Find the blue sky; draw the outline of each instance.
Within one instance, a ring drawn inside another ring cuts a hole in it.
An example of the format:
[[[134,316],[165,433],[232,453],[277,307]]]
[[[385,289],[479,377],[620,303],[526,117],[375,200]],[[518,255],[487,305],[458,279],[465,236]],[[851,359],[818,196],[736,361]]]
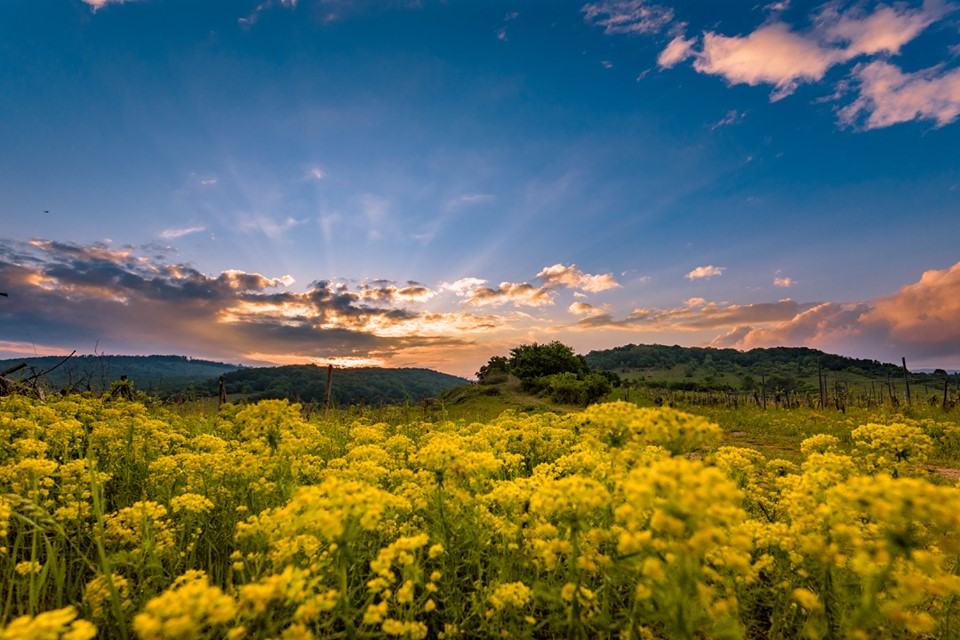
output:
[[[960,368],[960,8],[945,2],[716,3],[625,0],[558,2],[291,0],[212,2],[201,0],[8,0],[0,5],[0,279],[0,355],[80,352],[176,353],[241,362],[325,362],[428,366],[463,375],[520,342],[561,339],[583,352],[632,342],[727,346],[806,345],[857,356]]]

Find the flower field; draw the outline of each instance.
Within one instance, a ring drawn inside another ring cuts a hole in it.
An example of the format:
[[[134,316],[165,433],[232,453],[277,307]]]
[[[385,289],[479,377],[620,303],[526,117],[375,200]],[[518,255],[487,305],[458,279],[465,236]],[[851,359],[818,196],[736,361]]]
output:
[[[0,398],[0,639],[43,638],[470,638],[960,638],[960,489],[937,482],[922,465],[940,441],[960,436],[956,426],[929,420],[865,423],[840,434],[813,434],[802,443],[800,462],[769,458],[752,449],[725,446],[720,427],[701,416],[616,402],[561,416],[507,414],[488,422],[345,423],[304,418],[299,406],[281,401],[225,407],[217,415],[184,417],[140,403],[71,397],[41,402],[21,397]]]

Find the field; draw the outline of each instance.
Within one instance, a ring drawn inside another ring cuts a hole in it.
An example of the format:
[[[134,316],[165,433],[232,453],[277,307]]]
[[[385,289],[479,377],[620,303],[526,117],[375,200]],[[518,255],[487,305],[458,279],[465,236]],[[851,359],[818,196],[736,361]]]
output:
[[[284,401],[173,411],[129,401],[67,396],[44,403],[21,396],[0,399],[0,639],[13,638],[456,638],[950,638],[960,636],[960,491],[952,474],[960,465],[960,429],[955,414],[930,407],[768,410],[719,406],[668,408],[613,401],[580,411],[486,414],[517,401],[476,391],[475,403],[323,415]]]

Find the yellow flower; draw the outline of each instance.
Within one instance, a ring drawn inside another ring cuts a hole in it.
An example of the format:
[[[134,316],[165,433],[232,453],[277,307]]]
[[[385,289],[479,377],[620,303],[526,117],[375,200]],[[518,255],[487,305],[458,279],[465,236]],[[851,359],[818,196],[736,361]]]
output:
[[[8,625],[0,631],[0,640],[90,640],[96,637],[97,633],[96,627],[88,621],[82,619],[78,619],[76,610],[72,606],[39,614],[36,616],[23,616],[15,619]]]

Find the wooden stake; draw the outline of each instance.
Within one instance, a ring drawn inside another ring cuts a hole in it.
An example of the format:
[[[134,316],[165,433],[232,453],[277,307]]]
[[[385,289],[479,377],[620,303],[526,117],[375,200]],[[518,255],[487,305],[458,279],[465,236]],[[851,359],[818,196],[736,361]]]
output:
[[[332,381],[333,365],[329,363],[328,368],[325,394],[324,413],[324,419],[327,419],[331,403]]]
[[[911,395],[908,376],[909,372],[907,368],[905,357],[902,357],[902,361],[904,374],[905,388],[905,397],[907,405],[910,406],[911,404]]]
[[[225,383],[225,379],[223,375],[220,375],[218,382],[218,411],[227,401],[227,397]]]

